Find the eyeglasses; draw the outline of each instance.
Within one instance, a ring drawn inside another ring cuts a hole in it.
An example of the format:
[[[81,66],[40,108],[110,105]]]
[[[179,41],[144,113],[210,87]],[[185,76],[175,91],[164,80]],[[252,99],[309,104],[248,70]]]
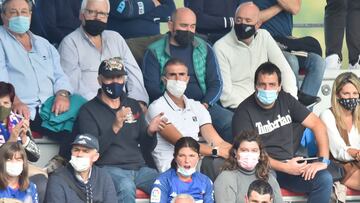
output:
[[[88,16],[89,15],[91,17],[107,18],[109,15],[109,13],[105,12],[101,12],[94,10],[89,9],[85,9],[85,10]]]

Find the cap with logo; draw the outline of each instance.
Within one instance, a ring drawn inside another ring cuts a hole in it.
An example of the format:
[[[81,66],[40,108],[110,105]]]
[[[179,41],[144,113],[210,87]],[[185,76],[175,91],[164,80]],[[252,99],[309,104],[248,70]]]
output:
[[[81,134],[77,135],[72,145],[80,145],[90,149],[97,149],[95,150],[99,151],[99,145],[97,137],[94,136],[90,134]]]
[[[99,75],[101,75],[107,78],[123,76],[123,75],[127,75],[125,68],[124,62],[122,61],[120,57],[112,57],[114,58],[107,59],[102,61],[99,67],[98,74]]]

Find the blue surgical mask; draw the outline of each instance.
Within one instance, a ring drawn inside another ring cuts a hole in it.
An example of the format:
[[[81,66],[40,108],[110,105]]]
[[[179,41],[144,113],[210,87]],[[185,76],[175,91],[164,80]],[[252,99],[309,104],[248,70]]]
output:
[[[116,99],[122,96],[124,93],[123,89],[124,85],[124,84],[113,82],[114,83],[106,84],[102,83],[102,89],[107,96],[113,99]]]
[[[12,17],[9,19],[9,23],[8,27],[10,31],[17,33],[22,34],[28,31],[30,27],[30,18],[25,16],[14,16],[16,17]]]
[[[277,98],[278,94],[277,90],[268,90],[258,89],[257,91],[257,95],[256,95],[258,99],[261,103],[265,105],[269,105],[273,103],[274,103]]]

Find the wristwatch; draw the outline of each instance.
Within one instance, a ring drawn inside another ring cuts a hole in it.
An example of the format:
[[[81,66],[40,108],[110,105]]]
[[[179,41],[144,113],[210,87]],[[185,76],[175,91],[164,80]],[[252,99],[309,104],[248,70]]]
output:
[[[324,157],[319,157],[319,158],[321,162],[326,164],[329,165],[330,164],[330,160]]]
[[[218,147],[213,147],[212,150],[212,157],[214,157],[214,158],[218,157]]]
[[[69,97],[69,92],[65,91],[59,91],[57,94],[57,95],[65,97]]]

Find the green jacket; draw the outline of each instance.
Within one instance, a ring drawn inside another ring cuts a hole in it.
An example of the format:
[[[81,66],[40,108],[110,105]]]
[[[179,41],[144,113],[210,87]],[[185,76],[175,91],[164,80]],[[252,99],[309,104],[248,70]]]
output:
[[[196,36],[195,36],[193,44],[194,45],[193,56],[194,70],[201,89],[204,94],[206,93],[206,68],[207,46],[205,41],[204,41],[200,38]],[[154,55],[157,59],[159,61],[160,67],[160,74],[162,75],[164,70],[164,66],[166,63],[171,57],[170,53],[169,36],[171,35],[165,35],[167,36],[151,44],[148,48]],[[162,82],[161,85],[161,90],[164,92],[165,88]]]

